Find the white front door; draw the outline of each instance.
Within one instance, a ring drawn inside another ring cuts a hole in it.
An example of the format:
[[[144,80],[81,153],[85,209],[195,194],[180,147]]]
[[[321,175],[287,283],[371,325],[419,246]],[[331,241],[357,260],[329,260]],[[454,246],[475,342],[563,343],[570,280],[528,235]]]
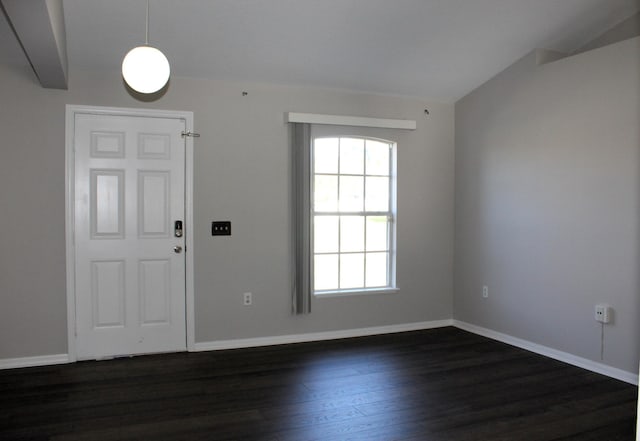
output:
[[[76,355],[78,359],[93,359],[113,356],[186,350],[185,287],[185,239],[176,228],[177,220],[185,226],[185,143],[180,134],[187,129],[182,119],[76,113],[74,122],[75,188],[74,210],[76,334]]]

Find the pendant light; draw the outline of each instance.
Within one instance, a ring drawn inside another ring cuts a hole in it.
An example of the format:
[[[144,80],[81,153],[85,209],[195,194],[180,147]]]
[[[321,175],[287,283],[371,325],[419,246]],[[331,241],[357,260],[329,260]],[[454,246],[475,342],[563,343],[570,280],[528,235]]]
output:
[[[149,21],[149,0],[147,0],[146,19],[145,45],[136,47],[130,50],[123,59],[122,66],[122,75],[127,84],[136,91],[141,93],[148,94],[156,92],[164,87],[169,80],[170,72],[170,65],[165,55],[160,50],[148,45]]]

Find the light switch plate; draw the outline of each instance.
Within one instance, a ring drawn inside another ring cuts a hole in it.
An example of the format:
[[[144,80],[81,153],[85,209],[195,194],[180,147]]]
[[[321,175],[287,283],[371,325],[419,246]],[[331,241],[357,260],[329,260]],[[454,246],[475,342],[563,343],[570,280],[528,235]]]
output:
[[[231,221],[213,221],[212,223],[211,232],[212,236],[231,236]]]

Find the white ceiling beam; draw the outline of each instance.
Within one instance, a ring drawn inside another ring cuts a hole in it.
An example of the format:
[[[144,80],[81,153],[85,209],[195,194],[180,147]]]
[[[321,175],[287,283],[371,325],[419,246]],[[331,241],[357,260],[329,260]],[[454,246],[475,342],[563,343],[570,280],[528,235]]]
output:
[[[42,86],[46,88],[67,89],[68,85],[68,67],[66,43],[66,36],[62,0],[1,0],[6,15],[32,67]]]

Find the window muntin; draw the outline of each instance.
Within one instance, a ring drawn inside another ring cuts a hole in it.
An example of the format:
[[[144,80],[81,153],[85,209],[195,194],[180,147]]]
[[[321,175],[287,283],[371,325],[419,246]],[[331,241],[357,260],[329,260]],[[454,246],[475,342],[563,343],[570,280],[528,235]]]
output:
[[[312,218],[313,282],[314,292],[318,294],[355,290],[360,291],[393,288],[394,280],[393,224],[394,216],[393,210],[395,194],[393,160],[394,143],[379,139],[346,136],[342,137],[317,137],[312,142]]]

